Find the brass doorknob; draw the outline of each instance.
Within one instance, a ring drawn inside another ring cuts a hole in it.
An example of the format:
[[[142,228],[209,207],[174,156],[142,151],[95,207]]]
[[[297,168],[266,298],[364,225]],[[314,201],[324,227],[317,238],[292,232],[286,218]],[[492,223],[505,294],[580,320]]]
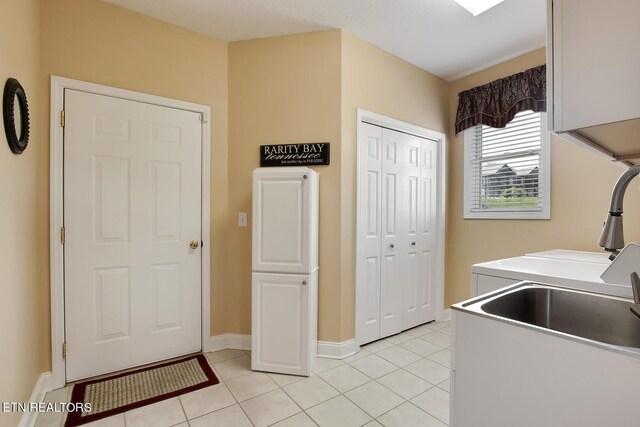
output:
[[[193,249],[197,249],[199,246],[199,242],[195,240],[192,240],[189,244],[190,248]]]

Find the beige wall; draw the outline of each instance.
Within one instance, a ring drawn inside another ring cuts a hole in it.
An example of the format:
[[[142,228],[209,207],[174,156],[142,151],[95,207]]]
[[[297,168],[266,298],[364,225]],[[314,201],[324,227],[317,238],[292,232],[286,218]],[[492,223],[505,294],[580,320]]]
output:
[[[229,229],[226,247],[228,254],[229,281],[224,293],[227,332],[247,334],[251,333],[251,227],[239,228],[237,224],[237,212],[248,212],[251,224],[252,183],[252,170],[259,166],[259,145],[264,144],[327,141],[331,143],[331,165],[314,167],[320,174],[319,311],[319,340],[338,341],[340,334],[340,219],[339,215],[340,195],[340,31],[331,31],[229,43]]]
[[[610,195],[614,184],[623,169],[558,137],[551,137],[551,220],[463,220],[463,134],[453,137],[458,93],[462,91],[524,70],[545,63],[545,50],[541,49],[452,82],[450,89],[450,126],[451,140],[449,152],[449,204],[447,237],[445,306],[469,298],[471,265],[480,262],[521,255],[529,252],[560,248],[593,251],[601,251],[597,243],[603,220],[607,214]],[[625,235],[627,242],[640,240],[640,221],[635,220],[640,209],[640,192],[636,181],[629,186],[625,203]]]
[[[446,133],[448,128],[448,109],[449,95],[447,82],[376,47],[348,33],[343,32],[342,45],[342,155],[341,226],[341,279],[342,283],[341,312],[341,341],[354,337],[355,297],[356,183],[356,131],[357,127],[356,110],[360,108],[432,130]]]
[[[345,32],[331,31],[233,43],[229,46],[229,209],[230,213],[229,268],[230,285],[225,291],[229,332],[251,333],[250,315],[251,229],[237,227],[237,212],[251,212],[251,171],[259,165],[258,148],[260,144],[298,142],[327,141],[331,142],[331,165],[314,168],[321,173],[320,225],[319,340],[341,342],[354,338],[355,303],[355,195],[356,109],[362,108],[442,132],[446,131],[448,124],[448,86],[446,82]]]
[[[6,141],[4,127],[0,119],[0,233],[0,402],[27,401],[42,369],[39,363],[39,325],[37,265],[36,198],[36,169],[37,157],[45,148],[36,123],[39,119],[41,102],[38,91],[39,35],[39,0],[0,0],[0,87],[4,88],[6,80],[11,77],[18,79],[25,89],[28,99],[31,120],[29,145],[23,155],[16,155],[11,152]],[[21,415],[0,413],[0,426],[16,426]]]
[[[447,305],[468,297],[470,264],[552,248],[597,250],[596,242],[614,181],[622,169],[555,137],[552,142],[552,221],[462,220],[463,174],[463,141],[452,133],[459,91],[544,63],[543,49],[448,83],[341,30],[229,43],[219,41],[95,0],[25,0],[19,3],[2,0],[0,56],[7,59],[0,64],[0,77],[18,76],[27,89],[33,111],[32,142],[24,156],[13,156],[6,146],[0,149],[0,169],[3,197],[11,202],[0,205],[2,291],[0,314],[2,325],[21,325],[2,329],[3,350],[0,354],[0,366],[5,367],[0,384],[0,400],[26,399],[38,373],[50,369],[49,255],[48,251],[49,195],[49,81],[51,74],[209,105],[212,109],[212,334],[251,332],[251,227],[237,227],[237,212],[251,213],[251,171],[259,165],[258,145],[272,143],[328,141],[332,144],[332,165],[314,168],[321,173],[321,199],[319,340],[340,342],[353,338],[355,310],[355,212],[356,108],[361,108],[448,134],[447,255],[445,295]],[[640,193],[633,184],[625,208],[629,212],[640,211]],[[627,241],[640,239],[640,222],[626,220]],[[39,259],[36,266],[26,260]]]
[[[50,328],[48,243],[49,199],[48,185],[49,169],[49,80],[51,75],[55,75],[207,105],[211,106],[211,146],[212,200],[211,204],[212,274],[212,334],[223,333],[225,305],[223,288],[229,284],[226,279],[227,229],[227,163],[227,43],[214,39],[96,0],[41,0],[41,62],[40,85],[44,119],[39,122],[42,149],[38,151],[38,201],[39,259],[42,267],[39,272],[42,352],[41,370],[50,370]]]

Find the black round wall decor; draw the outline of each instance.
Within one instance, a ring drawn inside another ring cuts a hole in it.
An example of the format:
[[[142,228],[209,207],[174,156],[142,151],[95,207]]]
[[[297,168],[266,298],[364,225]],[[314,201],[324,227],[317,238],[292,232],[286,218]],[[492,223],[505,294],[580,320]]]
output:
[[[5,132],[9,146],[12,152],[16,154],[20,154],[26,149],[29,138],[29,113],[26,95],[23,86],[15,79],[9,78],[5,84],[3,98],[3,117]]]

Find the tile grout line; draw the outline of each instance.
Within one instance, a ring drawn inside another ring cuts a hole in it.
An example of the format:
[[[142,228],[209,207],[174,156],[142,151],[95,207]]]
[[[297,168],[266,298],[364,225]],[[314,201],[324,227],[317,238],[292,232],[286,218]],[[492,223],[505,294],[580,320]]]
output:
[[[251,419],[241,404],[236,399],[236,403],[244,415],[251,425],[255,427],[255,424]],[[230,392],[234,398],[235,400],[235,396]]]
[[[375,418],[375,422],[376,421],[380,424],[384,425],[382,422],[378,421],[379,418],[396,409],[400,406],[405,405],[403,404],[408,403],[412,405],[419,410],[427,414],[432,417],[441,422],[438,418],[426,411],[419,407],[409,400],[406,400],[406,401],[395,407],[387,411]],[[444,423],[444,424],[448,426],[448,424]]]
[[[334,398],[339,396],[341,394],[339,390],[338,390],[322,378],[317,374],[315,374],[317,377],[333,390],[338,393],[338,396],[334,396],[320,402],[309,407],[309,408],[305,409],[301,407],[292,395],[290,395],[282,386],[282,391],[304,412],[306,413],[307,409],[310,409],[320,405]],[[307,416],[313,420],[311,416],[309,415]],[[291,383],[294,384],[296,383]]]
[[[448,380],[444,380],[437,384],[434,384],[412,373],[397,365],[392,362],[387,360],[380,356],[378,357],[399,368],[387,374],[381,376],[377,378],[372,378],[368,375],[360,370],[356,367],[351,365],[352,364],[348,362],[344,362],[349,365],[370,379],[371,380],[367,382],[343,393],[338,392],[358,408],[375,420],[385,414],[408,402],[414,406],[421,411],[426,413],[446,425],[444,422],[434,415],[420,408],[411,401],[411,399],[406,399],[387,387],[383,384],[377,381],[378,379],[395,372],[399,370],[402,370],[424,381],[431,386],[426,390],[411,398],[412,399],[420,395],[446,381]],[[375,382],[403,400],[404,401],[377,417],[374,417],[363,408],[362,408],[355,402],[350,399],[345,393],[354,390],[359,387],[363,386],[371,382]],[[421,357],[420,359],[412,363],[417,363],[425,359],[444,367],[444,366],[435,361],[433,361],[426,356],[422,356],[416,353],[413,353]],[[322,372],[327,372],[339,368],[337,367]],[[319,405],[325,402],[321,402],[313,406],[314,407]],[[399,344],[394,344],[391,346],[399,346]],[[449,394],[451,394],[445,390],[441,390]],[[375,353],[370,353],[373,355],[378,355]],[[442,350],[438,350],[438,352],[444,350],[444,347]],[[430,344],[437,345],[432,343]],[[405,366],[412,365],[410,364]],[[383,349],[382,351],[387,349]],[[311,409],[311,407],[307,409]]]
[[[394,409],[408,401],[408,400],[389,389],[382,384],[378,383],[376,380],[372,380],[362,385],[363,386],[372,382],[374,382],[378,384],[400,398],[402,402],[386,411],[385,413],[390,411]],[[372,414],[368,412],[363,408],[361,407],[354,401],[344,394],[342,395],[351,402],[357,407],[363,411],[368,415],[374,420],[378,419]],[[352,391],[356,389],[354,388],[354,389],[348,391]],[[362,386],[359,386],[355,388],[361,387]]]
[[[411,400],[431,389],[435,387],[439,388],[438,385],[450,379],[450,377],[436,384],[434,384],[427,380],[418,376],[407,370],[402,367],[398,367],[399,369],[411,374],[424,381],[431,386],[431,387],[423,392],[415,396],[410,399],[404,399],[404,397],[398,395],[404,402],[389,410],[384,413],[389,412],[394,409],[401,405],[405,402],[409,402],[415,406],[422,411],[442,422],[439,418],[432,414],[427,411],[425,411],[421,408],[417,407]],[[377,379],[381,378],[394,372],[398,371],[398,369],[375,379],[370,379],[372,380],[384,387],[384,388],[397,395],[394,391],[390,389],[383,384],[377,381]],[[413,363],[417,363],[425,359],[444,367],[451,371],[451,369],[443,365],[439,364],[439,363],[428,358],[428,356],[422,356],[418,355],[421,359]],[[362,408],[360,408],[354,401],[353,403],[358,407],[371,416],[367,411]],[[450,392],[440,389],[444,392],[448,393],[450,396]],[[363,372],[362,373],[366,376],[370,378],[368,375]],[[387,361],[395,366],[396,365],[389,361]],[[387,360],[379,356],[377,356],[384,360]],[[352,367],[358,371],[357,367]],[[344,397],[351,401],[347,396]],[[385,415],[381,414],[380,416]],[[412,364],[406,365],[408,366]],[[364,384],[368,384],[368,382]],[[441,351],[443,350],[438,350]],[[373,418],[376,419],[378,418]]]
[[[176,396],[183,413],[185,420],[187,423],[187,425],[191,425],[189,423],[189,418],[187,414],[182,401],[180,398],[181,395],[177,395],[179,396]],[[126,416],[125,418],[125,427],[126,427]],[[178,425],[182,423],[179,423],[175,425]]]
[[[292,396],[291,397],[284,388],[274,380],[271,377],[271,379],[288,398],[293,401],[293,402],[302,412],[306,414],[306,412],[298,403]],[[300,412],[297,413],[292,415],[288,417],[271,424],[269,426],[273,425],[290,418],[299,414]],[[298,382],[297,380],[296,382],[287,385],[289,385],[294,384]],[[301,380],[299,381],[303,381],[305,380]],[[316,422],[312,420],[314,423]],[[309,418],[311,418],[310,415]]]

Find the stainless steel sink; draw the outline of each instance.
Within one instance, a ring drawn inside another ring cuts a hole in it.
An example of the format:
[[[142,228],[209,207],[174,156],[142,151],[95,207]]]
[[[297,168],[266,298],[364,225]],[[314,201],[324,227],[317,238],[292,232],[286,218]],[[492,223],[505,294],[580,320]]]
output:
[[[640,320],[630,311],[631,301],[619,298],[549,286],[533,284],[523,284],[510,291],[489,297],[481,302],[476,299],[476,311],[522,323],[606,344],[640,349]]]

